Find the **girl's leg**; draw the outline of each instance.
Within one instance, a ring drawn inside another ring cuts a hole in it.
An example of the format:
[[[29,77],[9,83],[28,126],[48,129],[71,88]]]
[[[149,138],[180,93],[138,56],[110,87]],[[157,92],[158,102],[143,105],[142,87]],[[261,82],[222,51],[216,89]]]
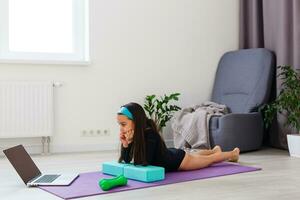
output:
[[[200,150],[192,154],[205,155],[209,155],[213,154],[217,152],[222,152],[221,147],[217,145],[217,147],[216,145],[213,149],[209,150]]]
[[[186,154],[179,168],[179,170],[194,170],[204,168],[209,166],[214,163],[235,159],[236,160],[238,159],[240,150],[237,148],[236,147],[233,151],[227,152],[217,152],[213,154],[209,155],[204,155]]]

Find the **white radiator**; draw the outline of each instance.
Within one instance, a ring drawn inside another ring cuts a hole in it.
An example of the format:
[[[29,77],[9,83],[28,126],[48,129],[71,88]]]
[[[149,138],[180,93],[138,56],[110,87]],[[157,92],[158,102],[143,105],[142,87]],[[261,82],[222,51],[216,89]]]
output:
[[[53,119],[54,115],[53,82],[38,81],[34,82],[28,81],[0,81],[0,138],[13,138],[36,137],[51,136],[53,133]]]

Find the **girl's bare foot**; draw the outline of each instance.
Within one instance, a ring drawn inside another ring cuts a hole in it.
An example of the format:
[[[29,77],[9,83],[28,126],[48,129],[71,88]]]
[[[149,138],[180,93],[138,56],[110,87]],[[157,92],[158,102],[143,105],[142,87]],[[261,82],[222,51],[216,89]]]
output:
[[[233,157],[227,161],[234,162],[238,162],[239,159],[240,149],[236,147],[237,148],[233,148],[235,149],[231,152],[233,153]]]
[[[217,145],[211,150],[215,153],[218,152],[222,152],[222,150],[220,146],[218,145]]]

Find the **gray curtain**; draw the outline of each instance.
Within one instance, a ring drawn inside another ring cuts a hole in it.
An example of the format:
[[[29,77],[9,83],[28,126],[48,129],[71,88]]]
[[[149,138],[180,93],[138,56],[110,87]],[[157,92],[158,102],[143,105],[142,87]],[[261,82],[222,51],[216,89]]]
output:
[[[240,0],[240,11],[239,46],[241,49],[248,48],[257,48],[261,47],[269,49],[275,53],[277,65],[291,65],[295,69],[300,70],[300,0]],[[284,126],[285,117],[278,113],[277,118],[274,122],[268,135],[267,141],[271,146],[280,148],[287,149],[287,142],[286,135],[290,133],[294,133],[297,131],[295,130]],[[279,78],[277,78],[275,86],[273,90],[273,97],[279,94],[281,82]]]

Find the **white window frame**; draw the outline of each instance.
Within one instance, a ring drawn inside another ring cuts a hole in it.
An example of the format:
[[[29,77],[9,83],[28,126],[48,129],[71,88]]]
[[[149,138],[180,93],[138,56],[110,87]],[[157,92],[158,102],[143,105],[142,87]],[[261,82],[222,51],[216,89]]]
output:
[[[73,0],[74,4],[73,9],[73,41],[74,53],[55,53],[15,52],[9,50],[8,15],[8,0],[0,0],[0,63],[16,63],[39,64],[59,64],[82,65],[86,65],[90,64],[89,49],[89,0]]]

